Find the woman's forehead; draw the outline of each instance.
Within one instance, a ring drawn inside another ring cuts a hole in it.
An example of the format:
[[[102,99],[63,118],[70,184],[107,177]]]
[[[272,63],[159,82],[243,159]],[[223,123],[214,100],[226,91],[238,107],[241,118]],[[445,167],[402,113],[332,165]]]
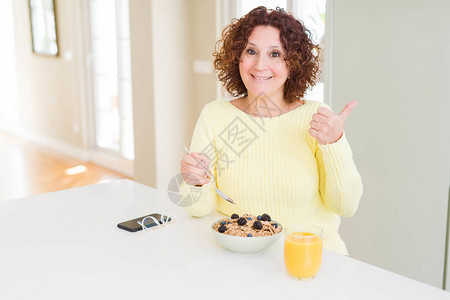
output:
[[[248,39],[248,44],[254,46],[263,46],[266,48],[274,48],[281,47],[280,36],[280,30],[274,27],[270,26],[265,26],[259,25],[254,28],[251,34]]]

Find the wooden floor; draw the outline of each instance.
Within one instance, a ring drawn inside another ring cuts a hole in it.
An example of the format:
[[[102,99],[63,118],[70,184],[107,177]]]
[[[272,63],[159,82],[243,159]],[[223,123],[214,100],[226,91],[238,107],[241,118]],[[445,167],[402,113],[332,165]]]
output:
[[[98,183],[127,177],[92,163],[88,163],[62,155],[49,149],[42,147],[4,133],[0,132],[0,201],[10,199],[19,198],[31,195]]]

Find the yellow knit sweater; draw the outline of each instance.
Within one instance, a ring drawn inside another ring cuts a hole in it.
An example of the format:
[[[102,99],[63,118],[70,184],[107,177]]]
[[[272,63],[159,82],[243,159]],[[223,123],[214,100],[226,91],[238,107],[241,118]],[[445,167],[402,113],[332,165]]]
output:
[[[210,158],[210,167],[220,189],[235,201],[236,205],[231,204],[217,196],[211,182],[201,187],[184,186],[181,192],[192,194],[196,202],[187,209],[191,215],[199,217],[209,214],[214,208],[226,215],[247,213],[257,215],[267,213],[275,220],[286,226],[295,223],[307,223],[323,228],[324,248],[347,255],[346,247],[339,235],[340,216],[349,217],[356,212],[362,192],[361,179],[352,158],[352,152],[344,134],[336,143],[320,146],[308,132],[310,119],[320,106],[328,107],[321,102],[305,101],[304,105],[277,117],[269,118],[260,118],[251,116],[235,107],[227,100],[218,100],[205,105],[195,127],[190,148],[191,152],[202,152]]]

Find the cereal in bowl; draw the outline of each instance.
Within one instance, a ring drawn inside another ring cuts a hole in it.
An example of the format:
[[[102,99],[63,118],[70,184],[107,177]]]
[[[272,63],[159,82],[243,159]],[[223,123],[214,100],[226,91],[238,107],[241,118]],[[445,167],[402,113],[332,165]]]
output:
[[[278,233],[282,230],[281,226],[277,223],[271,220],[271,218],[268,214],[264,214],[257,217],[249,214],[245,214],[241,216],[237,214],[232,214],[230,218],[224,218],[218,221],[214,224],[213,229],[221,233],[222,233],[234,236],[247,237],[261,237],[273,235]]]

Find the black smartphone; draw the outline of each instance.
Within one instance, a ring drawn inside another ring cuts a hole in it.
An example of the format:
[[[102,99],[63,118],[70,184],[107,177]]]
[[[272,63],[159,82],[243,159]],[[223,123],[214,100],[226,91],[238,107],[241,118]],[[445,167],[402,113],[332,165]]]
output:
[[[142,226],[137,222],[141,222],[145,217],[150,216],[154,217],[161,225],[163,223],[161,219],[162,218],[161,214],[157,213],[154,213],[130,220],[122,222],[116,225],[120,228],[131,232],[135,232],[143,229],[142,228]],[[151,218],[147,218],[149,219],[146,219],[146,227],[149,228],[157,225]],[[163,216],[165,222],[170,222],[172,218],[165,216]]]

